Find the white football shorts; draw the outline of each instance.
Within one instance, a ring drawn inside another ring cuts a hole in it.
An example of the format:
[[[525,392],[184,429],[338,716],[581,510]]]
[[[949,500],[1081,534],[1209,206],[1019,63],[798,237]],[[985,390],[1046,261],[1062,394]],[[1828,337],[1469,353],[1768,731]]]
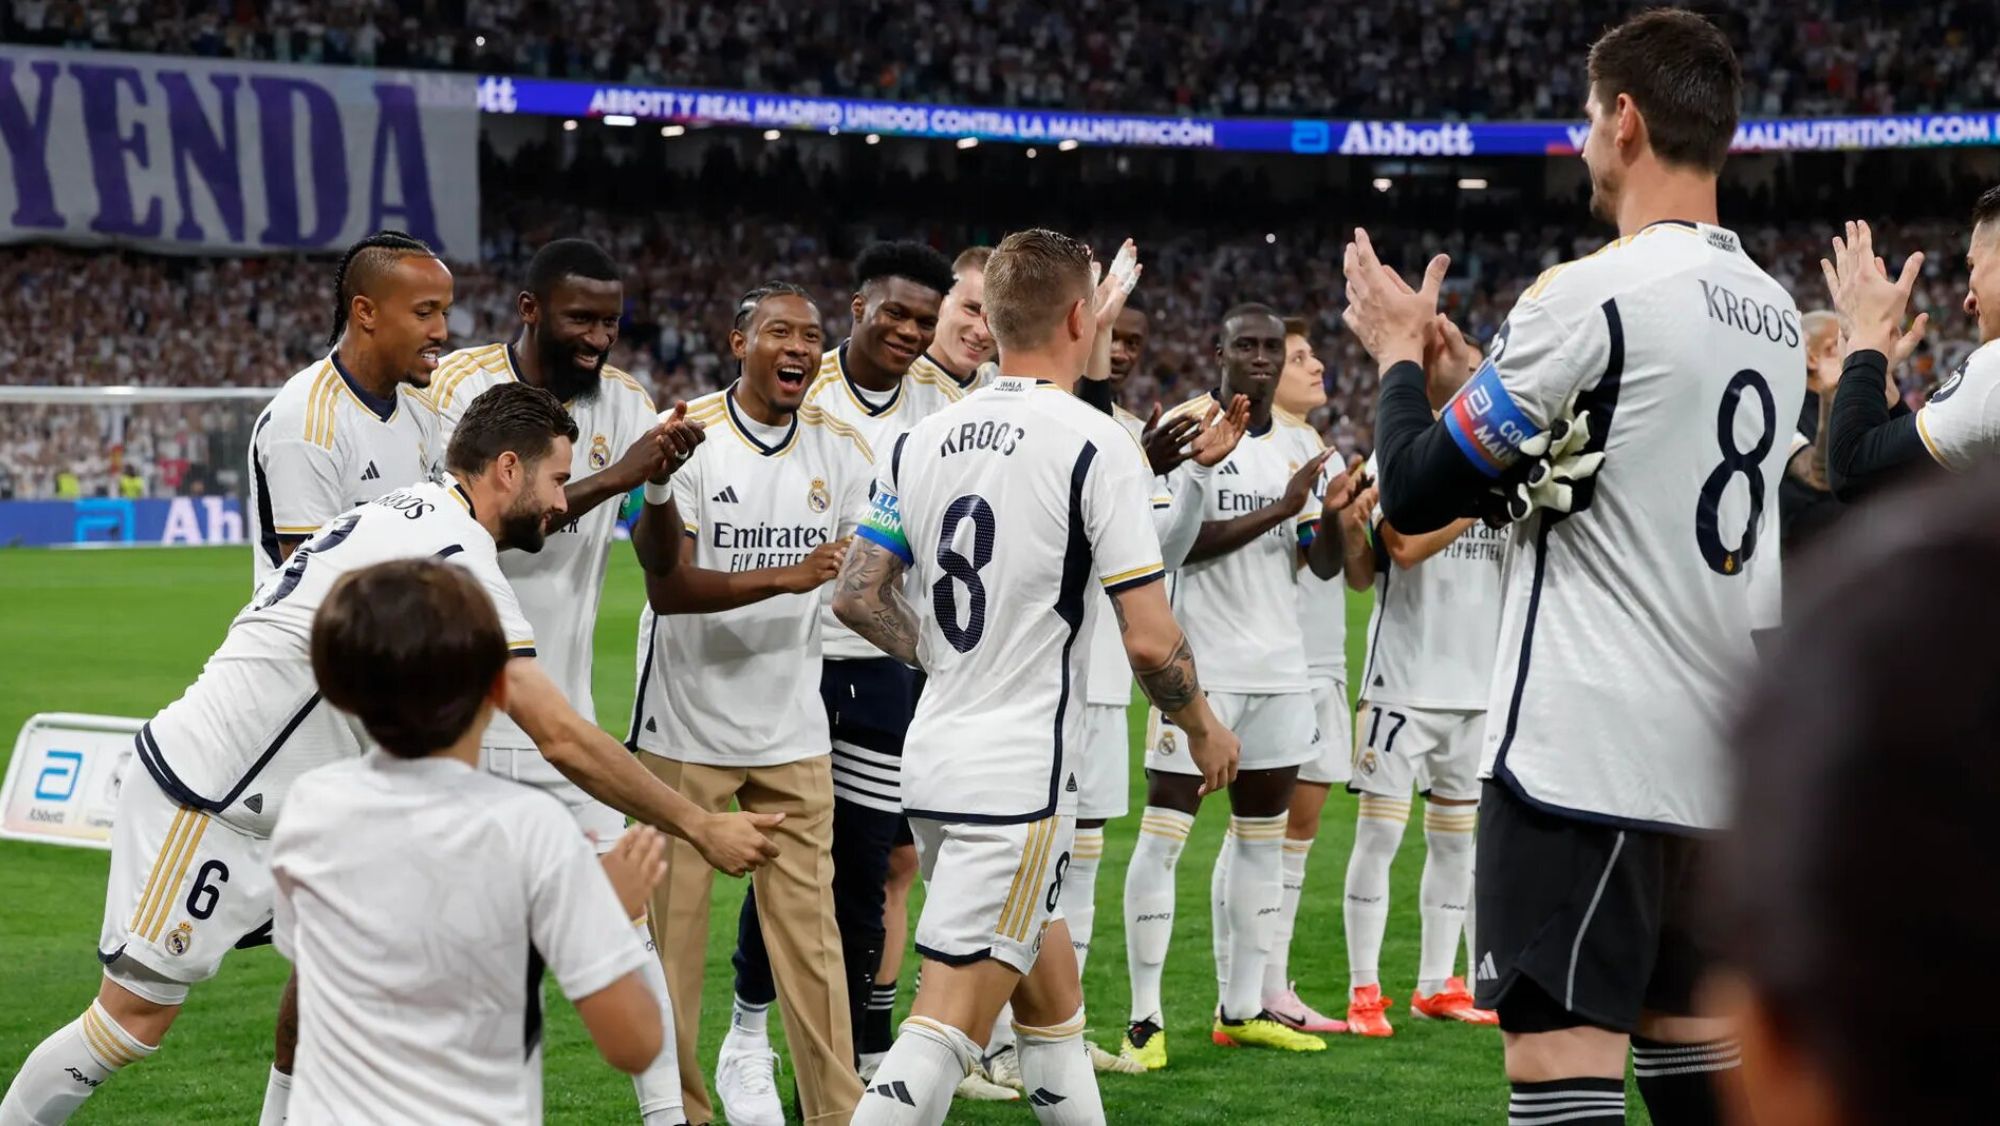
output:
[[[1298,778],[1302,781],[1327,785],[1345,784],[1349,781],[1352,769],[1352,720],[1345,681],[1341,679],[1315,676],[1311,683],[1316,726],[1314,734],[1315,758],[1301,767]]]
[[[1082,752],[1076,765],[1079,792],[1076,813],[1078,820],[1109,820],[1125,816],[1129,808],[1129,708],[1125,705],[1086,704],[1085,729]]]
[[[596,799],[555,771],[538,750],[481,746],[481,765],[487,772],[532,786],[554,797],[565,806],[599,857],[609,852],[627,829],[627,819],[621,812]]]
[[[1059,917],[1062,884],[1071,860],[1076,818],[1056,814],[1033,822],[1005,824],[946,822],[914,817],[909,819],[927,895],[916,926],[915,945],[920,955],[951,965],[963,965],[991,957],[1025,975],[1035,964],[1046,928]]]
[[[1486,712],[1418,709],[1391,705],[1372,705],[1363,700],[1357,719],[1357,747],[1349,790],[1387,797],[1407,798],[1413,789],[1435,798],[1460,801],[1477,801],[1481,795],[1478,775]]]
[[[267,857],[268,841],[231,827],[211,814],[174,801],[141,769],[132,769],[122,783],[112,831],[111,859],[98,950],[107,977],[145,999],[165,1006],[182,1004],[191,984],[214,977],[227,954],[242,940],[268,940],[273,908],[273,884]]]
[[[1239,772],[1302,766],[1316,758],[1317,750],[1313,743],[1314,709],[1310,691],[1279,694],[1208,693],[1209,705],[1221,723],[1235,733],[1240,743]],[[1155,709],[1150,709],[1145,769],[1193,776],[1200,773],[1189,754],[1186,735]]]

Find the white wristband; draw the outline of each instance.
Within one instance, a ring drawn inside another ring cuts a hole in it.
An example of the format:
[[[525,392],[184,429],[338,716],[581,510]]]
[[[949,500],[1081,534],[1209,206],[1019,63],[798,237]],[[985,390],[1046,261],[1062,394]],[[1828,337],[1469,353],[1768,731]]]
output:
[[[665,505],[673,499],[672,482],[660,483],[649,481],[644,486],[643,494],[645,503],[649,505]]]

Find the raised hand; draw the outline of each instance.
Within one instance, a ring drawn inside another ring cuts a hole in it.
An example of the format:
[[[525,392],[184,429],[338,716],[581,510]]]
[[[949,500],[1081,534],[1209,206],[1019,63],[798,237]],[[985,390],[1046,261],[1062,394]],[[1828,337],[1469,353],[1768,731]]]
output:
[[[1229,457],[1249,428],[1249,403],[1247,397],[1239,394],[1234,396],[1226,413],[1218,413],[1218,407],[1211,406],[1204,418],[1200,429],[1190,444],[1190,455],[1197,464],[1206,467],[1212,467]]]
[[[1874,253],[1871,230],[1865,220],[1845,223],[1844,235],[1832,239],[1833,260],[1821,259],[1821,265],[1840,324],[1846,351],[1875,350],[1889,357],[1907,335],[1900,330],[1912,291],[1921,271],[1924,255],[1919,251],[1906,258],[1900,277],[1892,279]],[[1919,339],[1922,332],[1912,327]]]
[[[1193,454],[1187,447],[1208,419],[1198,419],[1191,413],[1181,414],[1165,424],[1161,424],[1163,408],[1156,402],[1143,430],[1140,441],[1152,472],[1158,476],[1165,476]],[[1217,408],[1211,406],[1207,417],[1212,418]]]
[[[1450,260],[1447,255],[1436,255],[1427,266],[1420,288],[1413,290],[1396,272],[1379,261],[1366,231],[1357,227],[1354,240],[1345,247],[1343,262],[1348,308],[1342,319],[1370,355],[1384,369],[1403,361],[1423,363],[1426,355],[1426,341],[1438,309],[1439,290]]]
[[[852,541],[852,536],[820,544],[800,562],[789,567],[780,581],[785,590],[792,593],[805,593],[816,589],[837,576],[842,562]]]

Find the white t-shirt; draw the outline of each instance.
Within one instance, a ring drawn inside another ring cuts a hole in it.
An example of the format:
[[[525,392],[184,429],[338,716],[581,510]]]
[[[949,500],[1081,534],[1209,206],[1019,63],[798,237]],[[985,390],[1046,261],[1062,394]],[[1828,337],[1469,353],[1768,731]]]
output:
[[[1990,341],[1972,352],[1947,381],[1940,385],[1917,414],[1917,429],[1934,458],[1949,470],[1961,472],[2000,449],[2000,346],[2000,341]]]
[[[1723,728],[1752,654],[1751,632],[1777,623],[1782,581],[1776,513],[1790,430],[1806,391],[1799,316],[1788,293],[1744,255],[1734,233],[1705,225],[1661,223],[1544,273],[1515,306],[1478,373],[1444,410],[1441,421],[1472,463],[1494,473],[1516,461],[1519,442],[1546,428],[1574,390],[1605,460],[1595,479],[1579,487],[1572,514],[1539,514],[1514,527],[1504,565],[1505,593],[1482,769],[1537,805],[1559,812],[1651,828],[1708,830],[1723,827],[1729,806]]]
[[[379,749],[302,777],[273,835],[270,854],[275,886],[273,943],[295,965],[299,983],[299,1044],[288,1118],[294,1126],[362,1122],[467,1122],[516,1124],[542,1121],[541,982],[545,969],[572,1002],[591,996],[641,968],[648,958],[598,861],[563,805],[543,792],[480,772],[451,758],[399,759]]]
[[[594,629],[621,499],[611,498],[548,537],[540,552],[508,551],[500,553],[500,567],[512,585],[534,633],[539,660],[575,710],[584,717],[596,716],[591,685]],[[658,423],[652,399],[636,382],[620,370],[605,367],[595,396],[564,403],[580,429],[572,450],[572,481],[580,481],[606,469]],[[444,358],[432,386],[446,445],[470,404],[490,387],[519,380],[509,344],[499,343],[452,353]],[[533,750],[535,742],[506,715],[496,715],[486,734],[485,746]],[[517,773],[516,778],[554,783],[564,777],[543,760],[531,776]]]
[[[279,537],[305,537],[351,507],[432,476],[444,457],[437,415],[430,396],[414,387],[399,385],[392,401],[376,401],[344,372],[331,354],[291,376],[255,422],[250,443],[247,508],[253,561],[253,583],[260,583],[280,565]]]
[[[1187,635],[1207,690],[1248,694],[1276,694],[1307,691],[1308,683],[1299,589],[1301,544],[1308,543],[1319,515],[1319,506],[1308,498],[1295,519],[1283,521],[1252,542],[1226,555],[1182,566],[1171,578],[1175,614]],[[1302,423],[1274,415],[1271,426],[1261,434],[1246,434],[1231,454],[1215,467],[1207,492],[1203,522],[1223,521],[1246,515],[1281,499],[1293,473],[1322,450],[1318,434]],[[1170,411],[1167,420],[1189,411],[1205,411],[1212,398],[1205,395]],[[1175,492],[1191,470],[1186,462],[1168,478]]]
[[[718,614],[667,614],[652,619],[654,657],[644,683],[641,715],[631,735],[639,749],[677,760],[726,767],[775,766],[830,753],[829,723],[819,694],[823,589],[803,594],[783,594]],[[688,535],[695,543],[693,565],[709,570],[737,572],[793,565],[850,529],[863,510],[874,466],[870,449],[854,430],[810,403],[800,409],[785,430],[766,432],[737,408],[732,388],[691,402],[689,417],[704,422],[709,436],[674,476],[675,499]]]
[[[825,416],[854,430],[873,452],[887,451],[895,438],[925,418],[964,398],[967,394],[947,371],[925,356],[916,359],[896,389],[886,393],[865,392],[848,377],[845,359],[850,342],[845,341],[823,354],[820,370],[807,392],[804,403],[818,408]],[[822,594],[822,631],[824,655],[827,659],[880,658],[883,654],[836,619],[830,609],[830,590]]]
[[[1117,591],[1156,580],[1164,573],[1149,510],[1151,475],[1133,438],[1119,423],[1051,383],[1006,377],[917,425],[880,458],[869,515],[856,534],[896,552],[910,568],[908,588],[920,622],[918,658],[929,677],[904,744],[902,791],[907,815],[947,821],[1024,822],[1074,810],[1077,794],[1071,749],[1082,747],[1088,669],[1084,644],[1094,615],[1107,609],[1088,587]]]
[[[1321,580],[1307,567],[1297,572],[1303,641],[1309,674],[1315,678],[1330,677],[1344,684],[1347,679],[1347,592],[1344,576],[1337,572],[1331,579]],[[1345,467],[1329,457],[1314,488],[1310,511],[1317,515],[1321,510],[1326,488],[1332,480],[1344,474]]]
[[[1129,660],[1107,592],[1097,596],[1100,603],[1089,637],[1087,695],[1086,703],[1096,705],[1130,706],[1132,698],[1133,679]],[[1144,429],[1144,421],[1120,407],[1114,406],[1112,416],[1137,444]],[[1149,478],[1149,489],[1157,486],[1159,478]]]
[[[422,481],[342,513],[295,551],[284,568],[268,577],[236,619],[192,686],[153,718],[138,746],[150,773],[176,798],[214,810],[229,808],[257,782],[255,807],[231,822],[259,836],[278,815],[292,781],[313,768],[360,753],[358,726],[352,739],[291,739],[311,712],[330,707],[321,701],[311,669],[309,643],[313,618],[335,582],[345,574],[390,560],[437,557],[468,570],[492,599],[512,652],[533,656],[534,636],[496,559],[495,540],[471,515],[470,499],[448,476],[443,483]]]
[[[1500,616],[1502,562],[1506,533],[1476,521],[1448,546],[1410,570],[1398,566],[1383,553],[1378,553],[1373,606],[1361,694],[1369,703],[1432,710],[1484,711],[1489,703]],[[1383,523],[1379,506],[1372,515],[1378,534]],[[1367,468],[1372,476],[1377,471],[1372,457]]]

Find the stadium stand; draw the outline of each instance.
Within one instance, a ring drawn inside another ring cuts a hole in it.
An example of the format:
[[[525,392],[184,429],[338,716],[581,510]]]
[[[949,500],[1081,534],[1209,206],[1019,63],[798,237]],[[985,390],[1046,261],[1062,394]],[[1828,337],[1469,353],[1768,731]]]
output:
[[[1102,0],[1080,6],[1048,0],[835,0],[803,6],[764,0],[656,5],[635,0],[353,0],[308,4],[295,0],[8,0],[0,40],[180,54],[528,75],[977,104],[1204,114],[1515,118],[1579,117],[1579,71],[1540,65],[1548,58],[1578,58],[1603,27],[1648,4],[1624,0],[1433,0],[1389,10],[1354,0],[1323,4],[1283,0]],[[1746,115],[1884,113],[1979,106],[2000,102],[2000,26],[1978,0],[1902,5],[1757,1],[1704,5],[1743,52]]]

